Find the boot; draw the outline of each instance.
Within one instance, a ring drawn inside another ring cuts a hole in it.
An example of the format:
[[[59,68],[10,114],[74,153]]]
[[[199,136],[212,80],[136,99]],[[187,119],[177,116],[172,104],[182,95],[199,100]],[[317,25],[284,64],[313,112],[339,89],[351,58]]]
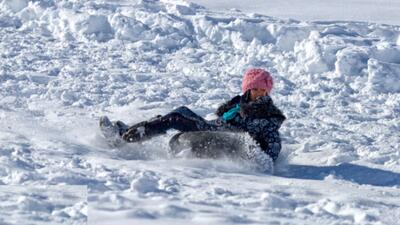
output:
[[[139,142],[147,140],[159,134],[163,133],[165,132],[159,132],[153,128],[152,124],[156,124],[161,122],[162,115],[157,115],[156,117],[152,118],[148,121],[144,121],[134,125],[130,127],[127,131],[122,134],[122,138],[127,142]]]
[[[136,142],[143,141],[145,138],[145,129],[146,131],[145,125],[147,124],[147,120],[143,122],[139,123],[130,127],[127,131],[123,133],[122,138],[127,142]]]
[[[124,142],[121,137],[121,133],[124,128],[125,130],[127,126],[122,122],[120,121],[114,122],[116,123],[111,122],[107,116],[101,116],[100,119],[99,124],[101,132],[108,144],[112,147],[118,147],[124,144]]]

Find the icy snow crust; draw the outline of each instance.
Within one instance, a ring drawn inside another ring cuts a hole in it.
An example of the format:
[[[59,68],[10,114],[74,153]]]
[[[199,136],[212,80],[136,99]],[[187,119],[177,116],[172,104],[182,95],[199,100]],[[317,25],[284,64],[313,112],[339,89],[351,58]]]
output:
[[[319,22],[309,23],[231,11],[223,13],[212,12],[200,6],[180,1],[51,1],[2,0],[0,4],[0,190],[0,224],[86,224],[189,224],[396,224],[400,216],[400,157],[399,153],[400,137],[400,27],[361,22]],[[133,144],[120,149],[110,149],[99,135],[97,120],[103,114],[132,124],[166,112],[184,104],[208,119],[220,103],[239,93],[242,73],[251,66],[265,67],[274,75],[275,85],[272,97],[288,117],[281,129],[284,149],[273,174],[260,172],[246,163],[227,160],[170,159],[167,154],[167,140],[173,133],[143,145]]]

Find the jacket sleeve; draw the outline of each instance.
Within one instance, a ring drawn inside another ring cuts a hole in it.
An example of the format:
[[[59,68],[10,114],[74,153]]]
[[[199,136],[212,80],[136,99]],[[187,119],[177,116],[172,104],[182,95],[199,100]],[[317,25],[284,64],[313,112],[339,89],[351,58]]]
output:
[[[249,118],[246,124],[246,127],[250,135],[259,143],[262,150],[266,152],[273,160],[276,160],[281,150],[281,141],[280,136],[278,131],[282,122],[277,119],[273,118],[269,119],[251,119]]]
[[[236,96],[229,101],[220,105],[215,113],[216,115],[220,117],[221,116],[226,112],[228,111],[238,103],[240,102],[240,96]]]

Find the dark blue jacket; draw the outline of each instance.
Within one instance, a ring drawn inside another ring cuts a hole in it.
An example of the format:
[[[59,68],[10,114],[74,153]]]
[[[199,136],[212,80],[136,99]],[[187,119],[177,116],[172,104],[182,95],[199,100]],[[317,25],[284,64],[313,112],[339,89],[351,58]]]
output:
[[[258,143],[264,152],[265,151],[274,160],[276,160],[281,150],[281,139],[278,131],[281,125],[286,118],[278,108],[273,103],[272,99],[268,96],[259,97],[256,101],[249,101],[250,92],[248,92],[241,96],[237,96],[219,107],[216,113],[219,117],[218,121],[222,121],[227,128],[248,132]],[[223,121],[223,114],[234,108],[238,104],[240,104],[240,109],[234,118],[227,121]]]

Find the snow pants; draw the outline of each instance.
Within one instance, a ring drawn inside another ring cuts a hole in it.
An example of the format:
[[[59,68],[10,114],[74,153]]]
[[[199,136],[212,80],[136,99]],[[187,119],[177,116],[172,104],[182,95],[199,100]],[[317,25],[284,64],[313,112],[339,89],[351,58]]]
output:
[[[210,131],[217,130],[218,126],[212,121],[208,121],[203,118],[195,113],[185,106],[180,107],[175,109],[169,113],[163,116],[158,116],[149,120],[133,125],[128,129],[134,129],[141,126],[145,126],[145,134],[147,137],[151,137],[166,133],[169,129],[173,129],[177,130],[181,132],[200,131]]]

